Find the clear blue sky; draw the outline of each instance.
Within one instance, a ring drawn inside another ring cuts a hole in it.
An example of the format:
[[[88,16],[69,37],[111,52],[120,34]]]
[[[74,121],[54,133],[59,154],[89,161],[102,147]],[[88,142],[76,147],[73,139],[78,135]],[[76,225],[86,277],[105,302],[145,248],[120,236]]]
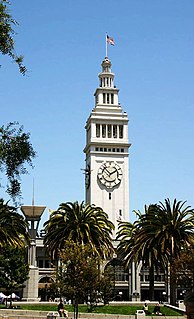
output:
[[[112,69],[115,74],[115,83],[120,89],[120,102],[124,111],[128,113],[129,121],[129,139],[132,144],[130,151],[130,220],[134,219],[133,209],[143,211],[144,205],[161,201],[166,198],[184,200],[194,208],[194,1],[190,0],[110,0],[106,1],[72,0],[36,0],[32,1],[20,0],[12,0],[10,9],[13,16],[20,24],[16,28],[17,34],[15,38],[17,52],[24,55],[29,74],[25,77],[20,75],[17,68],[8,57],[0,57],[0,111],[1,125],[17,120],[24,126],[24,130],[31,132],[31,141],[38,155],[34,162],[35,166],[34,170],[29,170],[30,174],[22,179],[23,204],[28,205],[32,203],[32,184],[35,179],[35,204],[48,206],[42,221],[48,218],[48,208],[56,210],[61,202],[84,200],[84,176],[81,170],[85,166],[83,149],[85,145],[85,123],[94,105],[93,93],[98,85],[98,74],[101,70],[101,63],[105,55],[105,32],[115,39],[115,46],[109,46],[109,57],[112,63]]]

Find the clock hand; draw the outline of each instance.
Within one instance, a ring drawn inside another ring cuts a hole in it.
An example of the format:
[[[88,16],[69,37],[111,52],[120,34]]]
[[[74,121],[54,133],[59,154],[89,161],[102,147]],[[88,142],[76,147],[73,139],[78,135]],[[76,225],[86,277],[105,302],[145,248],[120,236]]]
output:
[[[110,175],[115,174],[113,173],[117,172],[117,169],[116,169],[110,173]]]
[[[110,176],[111,173],[106,169],[108,168],[105,168],[104,171]]]

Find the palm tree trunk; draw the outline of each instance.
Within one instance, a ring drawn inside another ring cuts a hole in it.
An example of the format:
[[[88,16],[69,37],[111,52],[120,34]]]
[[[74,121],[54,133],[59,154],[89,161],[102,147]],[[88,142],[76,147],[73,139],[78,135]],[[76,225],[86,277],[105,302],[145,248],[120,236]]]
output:
[[[149,297],[150,301],[153,301],[154,299],[154,268],[153,263],[149,268],[149,277],[150,281],[149,284]]]
[[[173,277],[173,276],[170,275],[170,304],[174,306],[176,306],[176,283]]]
[[[171,254],[170,271],[170,304],[174,306],[176,306],[176,274],[174,274],[171,270],[173,266],[175,253],[174,248],[174,238],[172,235],[171,248]]]

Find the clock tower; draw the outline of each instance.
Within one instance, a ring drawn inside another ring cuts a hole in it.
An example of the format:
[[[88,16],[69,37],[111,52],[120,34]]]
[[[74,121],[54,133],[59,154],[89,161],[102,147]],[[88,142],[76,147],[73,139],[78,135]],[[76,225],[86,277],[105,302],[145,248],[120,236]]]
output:
[[[111,63],[107,56],[102,62],[102,70],[99,76],[99,86],[94,93],[95,99],[95,105],[86,123],[86,145],[84,150],[86,163],[85,170],[85,199],[87,204],[94,204],[100,207],[108,214],[109,218],[115,225],[115,231],[112,238],[115,239],[115,235],[118,229],[118,220],[129,221],[129,152],[128,152],[130,145],[128,139],[128,117],[126,112],[123,112],[118,98],[119,90],[114,84],[114,74],[111,69]]]

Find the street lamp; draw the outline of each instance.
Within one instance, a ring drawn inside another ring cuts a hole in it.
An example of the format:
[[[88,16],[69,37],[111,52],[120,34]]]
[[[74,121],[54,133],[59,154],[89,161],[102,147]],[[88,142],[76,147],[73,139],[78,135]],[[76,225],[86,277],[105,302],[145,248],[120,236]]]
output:
[[[41,217],[46,207],[47,206],[37,206],[31,205],[33,206],[21,206],[21,210],[23,213],[25,217],[28,224],[28,230],[30,237],[30,245],[28,248],[28,252],[29,274],[29,278],[26,283],[26,285],[23,292],[23,298],[29,300],[27,299],[34,300],[38,300],[38,287],[39,271],[37,266],[36,253],[36,238]]]

